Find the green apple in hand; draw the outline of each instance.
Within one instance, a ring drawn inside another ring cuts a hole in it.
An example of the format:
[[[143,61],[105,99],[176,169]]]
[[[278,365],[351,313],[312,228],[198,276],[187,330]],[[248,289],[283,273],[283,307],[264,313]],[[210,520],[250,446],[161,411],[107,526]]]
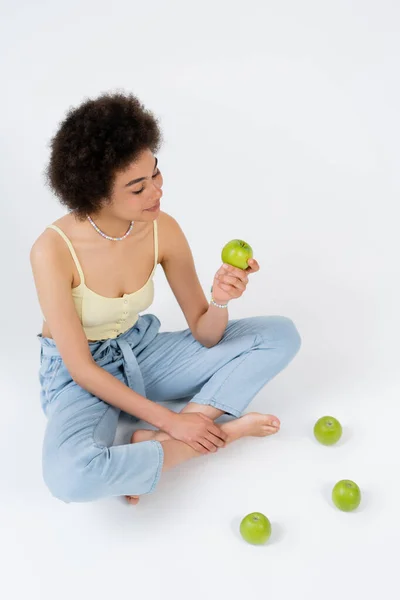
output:
[[[355,510],[359,505],[361,501],[361,492],[359,486],[354,482],[350,480],[342,480],[337,482],[332,491],[332,499],[336,507],[343,511],[348,512]]]
[[[339,421],[333,417],[329,416],[324,416],[317,421],[314,426],[314,433],[315,437],[321,444],[326,445],[332,445],[338,442],[342,435],[342,427]]]
[[[234,239],[227,243],[222,249],[221,256],[223,263],[229,264],[244,270],[248,268],[249,266],[247,262],[249,259],[253,258],[253,251],[250,245],[244,241],[239,239]]]
[[[240,526],[240,532],[244,540],[251,544],[258,545],[266,543],[270,537],[271,533],[271,524],[266,516],[259,512],[254,512],[245,516],[242,520]]]

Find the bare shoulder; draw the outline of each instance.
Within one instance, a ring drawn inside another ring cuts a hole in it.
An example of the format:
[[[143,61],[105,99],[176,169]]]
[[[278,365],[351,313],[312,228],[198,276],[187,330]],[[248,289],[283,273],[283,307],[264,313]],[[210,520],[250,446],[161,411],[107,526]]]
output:
[[[55,273],[58,277],[62,276],[64,280],[69,282],[71,288],[73,281],[73,273],[72,258],[67,245],[60,235],[52,229],[45,229],[32,244],[29,255],[30,262],[32,273],[36,283],[44,278],[54,278]]]
[[[159,250],[160,263],[164,263],[167,258],[172,247],[186,240],[182,229],[176,218],[164,211],[161,211],[157,220],[158,224]]]
[[[58,233],[51,228],[46,227],[36,239],[32,245],[30,251],[30,260],[33,269],[39,264],[42,264],[44,260],[51,260],[57,258],[60,260],[64,260],[66,264],[69,264],[69,251],[65,242]],[[63,230],[65,225],[69,226],[67,216],[65,216],[52,223],[58,226]]]
[[[60,251],[60,245],[57,240],[55,232],[50,229],[47,229],[42,232],[34,242],[30,250],[30,258],[33,269],[34,268],[50,255],[58,254]]]
[[[164,211],[160,211],[160,213],[158,219],[157,219],[159,226],[167,232],[169,232],[174,229],[174,227],[178,226],[179,227],[177,220],[170,214]]]

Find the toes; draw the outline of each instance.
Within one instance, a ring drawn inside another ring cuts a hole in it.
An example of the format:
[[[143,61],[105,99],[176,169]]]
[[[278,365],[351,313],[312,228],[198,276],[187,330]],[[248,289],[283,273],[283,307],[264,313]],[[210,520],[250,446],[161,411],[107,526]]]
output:
[[[134,505],[138,504],[139,500],[139,496],[126,496],[127,502],[133,505]]]
[[[263,429],[267,434],[274,434],[278,432],[279,431],[279,427],[273,427],[266,425],[268,426],[264,426]]]

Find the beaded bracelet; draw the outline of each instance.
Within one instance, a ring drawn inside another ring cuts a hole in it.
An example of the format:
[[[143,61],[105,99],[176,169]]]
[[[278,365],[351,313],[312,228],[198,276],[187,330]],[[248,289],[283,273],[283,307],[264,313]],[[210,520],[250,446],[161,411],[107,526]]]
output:
[[[228,307],[228,303],[224,304],[220,304],[216,303],[211,295],[210,303],[215,306],[219,308],[226,308]],[[212,295],[212,290],[213,288],[211,285],[211,289],[210,291]]]
[[[228,304],[219,304],[214,301],[213,298],[211,298],[210,303],[215,306],[219,308],[227,308],[228,306]]]

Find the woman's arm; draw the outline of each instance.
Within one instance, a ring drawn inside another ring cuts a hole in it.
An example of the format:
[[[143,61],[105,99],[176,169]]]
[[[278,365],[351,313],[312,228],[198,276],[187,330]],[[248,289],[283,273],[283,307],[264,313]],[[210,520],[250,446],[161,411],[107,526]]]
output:
[[[175,219],[163,211],[160,216],[160,238],[162,235],[162,255],[160,263],[165,273],[167,280],[176,299],[182,310],[194,338],[207,347],[211,347],[218,343],[222,337],[228,322],[228,310],[217,307],[209,303],[200,284],[195,267],[192,253],[187,240],[181,228]]]
[[[51,231],[46,231],[34,244],[30,253],[30,260],[40,306],[58,350],[69,373],[75,382],[94,396],[166,432],[176,439],[185,442],[199,452],[206,453],[215,449],[226,441],[226,435],[211,418],[199,413],[188,413],[178,414],[137,393],[97,364],[92,357],[87,339],[75,308],[71,292],[72,279],[71,257],[67,247],[54,238]]]
[[[91,354],[86,336],[75,309],[71,292],[72,278],[72,269],[70,253],[65,244],[59,243],[51,231],[46,231],[38,239],[33,246],[30,253],[31,266],[40,306],[58,350],[71,377],[81,387],[102,400],[163,430],[168,429],[169,420],[174,417],[175,413],[135,392],[115,377],[96,364]]]
[[[83,367],[80,371],[75,374],[74,381],[83,388],[95,396],[110,404],[119,408],[125,412],[134,416],[151,424],[157,428],[166,431],[170,429],[171,420],[176,413],[150,400],[134,391],[117,378],[98,365],[93,361]]]

